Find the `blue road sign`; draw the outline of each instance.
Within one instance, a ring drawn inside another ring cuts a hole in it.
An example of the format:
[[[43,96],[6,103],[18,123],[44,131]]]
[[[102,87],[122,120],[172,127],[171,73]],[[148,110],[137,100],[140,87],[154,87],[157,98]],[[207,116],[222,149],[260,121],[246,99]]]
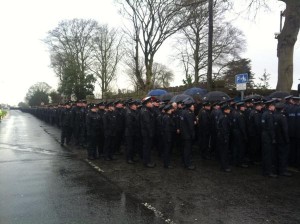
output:
[[[237,74],[235,77],[235,82],[236,84],[240,84],[247,83],[248,81],[248,73],[243,73],[241,74]]]

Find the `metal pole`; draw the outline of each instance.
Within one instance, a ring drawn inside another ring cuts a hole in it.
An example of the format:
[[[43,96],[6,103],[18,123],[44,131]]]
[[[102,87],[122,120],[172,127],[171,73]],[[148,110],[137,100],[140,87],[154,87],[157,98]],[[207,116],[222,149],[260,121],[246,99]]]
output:
[[[209,0],[209,26],[208,43],[208,60],[207,77],[207,87],[208,91],[211,91],[212,89],[212,52],[213,34],[213,0]]]
[[[241,102],[244,98],[244,91],[241,91]]]

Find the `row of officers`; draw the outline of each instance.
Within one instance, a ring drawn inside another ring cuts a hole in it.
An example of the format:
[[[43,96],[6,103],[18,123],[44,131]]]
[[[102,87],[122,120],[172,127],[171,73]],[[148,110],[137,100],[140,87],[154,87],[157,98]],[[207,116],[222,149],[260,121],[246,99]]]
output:
[[[231,172],[230,166],[235,166],[246,168],[250,165],[256,163],[261,164],[263,175],[268,177],[291,176],[287,169],[288,165],[299,169],[300,165],[300,97],[289,96],[284,99],[274,99],[266,101],[252,98],[239,102],[234,102],[233,99],[219,102],[204,102],[196,105],[193,100],[189,99],[175,103],[161,102],[157,99],[152,97],[146,97],[142,101],[130,99],[125,101],[103,102],[96,104],[86,104],[86,101],[68,102],[63,105],[29,109],[28,111],[47,122],[55,124],[61,128],[61,145],[70,144],[72,137],[76,145],[87,147],[88,159],[92,160],[103,157],[107,161],[114,160],[114,155],[119,153],[122,145],[124,145],[127,164],[135,164],[138,158],[142,159],[144,166],[150,168],[156,167],[151,158],[151,150],[156,149],[163,162],[165,168],[172,168],[172,151],[176,149],[180,150],[182,165],[189,170],[194,170],[195,166],[192,162],[192,148],[198,148],[203,159],[215,159],[219,161],[222,171]]]

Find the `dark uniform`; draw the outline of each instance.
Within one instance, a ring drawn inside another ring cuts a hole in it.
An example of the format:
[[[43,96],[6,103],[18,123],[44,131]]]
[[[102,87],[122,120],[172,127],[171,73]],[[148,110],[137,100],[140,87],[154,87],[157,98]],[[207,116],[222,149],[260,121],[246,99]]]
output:
[[[192,170],[196,168],[192,165],[192,145],[193,141],[195,138],[195,132],[196,118],[194,114],[193,110],[189,109],[193,107],[193,103],[188,100],[184,102],[186,108],[182,111],[180,118],[180,128],[181,138],[183,141],[184,146],[183,147],[183,160],[185,168]]]
[[[289,149],[289,144],[288,125],[287,120],[284,110],[283,112],[284,105],[280,103],[276,104],[276,106],[277,111],[274,114],[275,139],[276,143],[275,154],[273,158],[276,171],[277,174],[286,176],[290,176],[291,174],[287,172],[288,161]]]
[[[210,155],[210,143],[212,127],[211,116],[211,112],[209,107],[206,109],[205,107],[211,105],[207,102],[205,102],[204,104],[203,102],[203,107],[199,112],[198,117],[197,115],[198,121],[198,131],[199,141],[201,156],[204,159],[211,158],[212,155]]]
[[[230,130],[230,117],[229,119],[230,108],[227,104],[222,106],[223,113],[220,115],[217,121],[217,143],[219,158],[221,166],[221,170],[226,171],[224,172],[229,172],[231,171],[229,167],[229,150]],[[226,111],[229,110],[229,114],[223,111]]]
[[[246,128],[246,119],[243,111],[239,110],[240,107],[244,106],[243,102],[237,103],[237,105],[238,110],[236,110],[232,115],[232,134],[233,158],[233,164],[236,166],[246,167],[245,161],[246,143],[248,142],[248,138]]]
[[[262,143],[262,167],[263,175],[272,177],[276,177],[272,169],[273,162],[274,148],[276,142],[275,135],[274,122],[274,118],[273,111],[272,111],[268,109],[262,113],[262,138],[261,136]],[[274,101],[272,100],[267,102],[266,101],[266,105],[270,107],[270,105],[274,105]]]
[[[262,111],[261,109],[262,103],[261,101],[253,103],[255,104],[255,109],[251,111],[251,112],[249,116],[249,120],[247,128],[248,129],[249,145],[249,158],[252,163],[261,161],[261,123]]]
[[[117,120],[115,114],[113,110],[113,105],[114,104],[110,103],[107,105],[109,109],[106,111],[103,117],[104,133],[105,138],[104,143],[105,141],[104,150],[104,159],[108,161],[111,160],[113,160],[113,154],[115,151],[115,142],[116,144],[115,138],[117,133],[117,129],[118,125],[117,124]]]
[[[130,164],[134,163],[134,159],[135,155],[138,151],[140,146],[139,143],[139,137],[140,127],[139,122],[140,124],[138,111],[133,109],[129,109],[126,111],[125,118],[125,130],[126,150],[126,161]],[[133,105],[137,105],[137,101],[132,101],[128,102],[129,106]]]
[[[163,157],[164,167],[167,168],[173,168],[170,166],[171,148],[172,150],[173,137],[175,136],[176,130],[176,125],[173,119],[172,118],[171,113],[169,113],[167,112],[173,109],[172,105],[168,105],[164,107],[165,113],[162,118],[162,129],[163,149]]]
[[[71,109],[69,104],[65,106],[69,107],[70,108],[66,108],[62,111],[60,119],[61,123],[61,125],[60,125],[62,130],[61,135],[61,145],[64,145],[65,139],[67,145],[70,144],[72,133],[72,127],[73,129],[72,123],[72,119],[73,117]]]
[[[143,145],[143,162],[145,166],[151,168],[155,166],[155,164],[151,163],[151,150],[152,148],[155,129],[155,119],[154,115],[151,110],[151,107],[147,107],[146,105],[151,102],[151,97],[147,97],[143,102],[144,107],[141,109],[140,116],[140,120],[141,130]]]
[[[86,119],[87,137],[87,143],[88,159],[95,159],[98,157],[97,154],[97,144],[98,138],[100,134],[101,122],[101,118],[99,114],[97,112],[97,105],[91,105],[91,109],[87,115]]]
[[[125,126],[125,111],[123,107],[123,103],[119,100],[116,100],[118,101],[114,102],[115,106],[114,115],[116,119],[117,124],[116,133],[114,141],[115,141],[114,153],[120,154],[122,142],[124,136]]]

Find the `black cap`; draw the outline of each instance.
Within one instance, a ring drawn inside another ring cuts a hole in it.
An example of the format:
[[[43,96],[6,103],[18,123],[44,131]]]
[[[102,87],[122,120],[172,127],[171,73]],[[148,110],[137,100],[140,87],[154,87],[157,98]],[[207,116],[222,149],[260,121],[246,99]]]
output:
[[[268,106],[273,105],[275,105],[277,101],[276,99],[272,99],[267,101],[264,103]]]
[[[96,105],[101,106],[105,106],[105,102],[101,101]]]
[[[114,106],[114,102],[107,102],[106,105],[106,107]]]
[[[265,103],[262,101],[256,101],[252,103],[255,105],[256,106],[257,105],[261,105]]]
[[[145,97],[142,101],[142,104],[145,105],[149,102],[152,102],[152,100],[151,96],[149,96]]]
[[[287,96],[283,99],[287,100],[291,99],[293,96],[294,95],[290,95],[288,96]]]
[[[166,111],[168,111],[174,108],[173,107],[171,104],[167,104],[163,109]]]
[[[284,103],[280,102],[279,102],[275,104],[275,108],[279,110],[281,110],[285,107]]]
[[[245,106],[245,102],[241,101],[237,103],[236,104],[237,107]]]
[[[186,107],[189,107],[193,105],[194,103],[194,101],[190,98],[188,98],[184,100],[183,103]]]
[[[293,100],[300,100],[300,97],[294,97],[296,96],[292,97]]]
[[[204,101],[202,104],[202,106],[211,106],[211,103],[208,101]]]
[[[232,109],[231,108],[228,104],[223,104],[221,107],[221,108],[223,111],[228,109]]]
[[[131,106],[132,105],[138,105],[138,102],[135,100],[130,99],[132,100],[128,101],[127,100],[127,104]]]

